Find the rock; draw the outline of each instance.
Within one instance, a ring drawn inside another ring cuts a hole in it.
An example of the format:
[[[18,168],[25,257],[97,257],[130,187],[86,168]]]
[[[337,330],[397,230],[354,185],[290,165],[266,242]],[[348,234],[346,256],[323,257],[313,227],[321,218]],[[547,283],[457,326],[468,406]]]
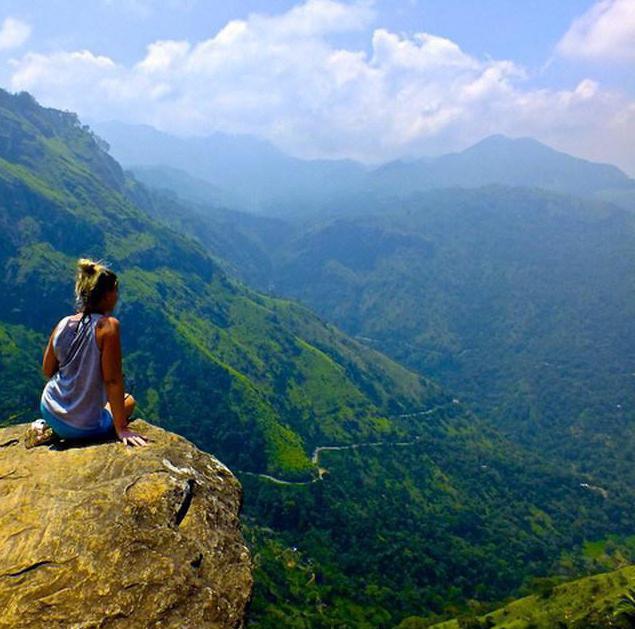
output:
[[[132,426],[152,440],[145,448],[133,448],[116,441],[74,445],[53,449],[45,445],[26,450],[24,440],[27,424],[0,429],[0,627],[165,628],[193,629],[242,626],[253,583],[251,559],[238,528],[242,492],[240,484],[227,467],[183,438],[137,419]]]

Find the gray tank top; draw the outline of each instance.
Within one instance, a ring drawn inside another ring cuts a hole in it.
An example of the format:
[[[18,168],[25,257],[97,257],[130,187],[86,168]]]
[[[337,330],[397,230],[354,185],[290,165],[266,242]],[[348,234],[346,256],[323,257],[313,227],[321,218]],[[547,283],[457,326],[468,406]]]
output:
[[[53,350],[60,366],[58,371],[45,386],[41,400],[45,408],[59,419],[77,428],[84,429],[91,429],[99,426],[103,407],[106,403],[107,397],[101,369],[101,354],[96,341],[95,328],[103,314],[95,313],[76,321],[70,316],[63,318],[56,328],[53,339]]]

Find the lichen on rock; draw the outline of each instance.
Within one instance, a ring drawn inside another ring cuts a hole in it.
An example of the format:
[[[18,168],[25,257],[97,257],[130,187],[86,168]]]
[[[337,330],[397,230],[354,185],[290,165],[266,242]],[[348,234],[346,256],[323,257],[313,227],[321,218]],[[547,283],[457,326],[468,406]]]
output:
[[[0,627],[124,627],[201,628],[242,626],[253,583],[251,558],[238,528],[242,492],[240,484],[228,468],[181,437],[137,419],[132,426],[150,438],[148,446],[134,449],[116,441],[25,449],[23,440],[26,424],[0,429]]]

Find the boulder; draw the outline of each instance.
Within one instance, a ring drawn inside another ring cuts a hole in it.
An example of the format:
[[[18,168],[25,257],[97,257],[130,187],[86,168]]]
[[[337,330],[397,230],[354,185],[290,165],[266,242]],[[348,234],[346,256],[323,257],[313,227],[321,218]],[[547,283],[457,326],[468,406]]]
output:
[[[0,429],[0,627],[165,628],[193,629],[242,626],[253,583],[251,557],[238,528],[242,491],[238,481],[227,467],[183,438],[137,419],[131,426],[151,438],[147,447],[133,448],[115,440],[98,443],[70,443],[26,449],[24,443],[26,424]]]

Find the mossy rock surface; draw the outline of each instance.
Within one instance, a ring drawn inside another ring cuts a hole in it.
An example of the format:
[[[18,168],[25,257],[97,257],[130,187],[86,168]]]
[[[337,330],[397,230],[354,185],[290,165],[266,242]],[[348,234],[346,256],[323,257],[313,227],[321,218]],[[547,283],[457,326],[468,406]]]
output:
[[[199,450],[184,438],[137,419],[131,426],[151,439],[145,448],[131,448],[116,440],[25,449],[26,424],[0,429],[0,627],[241,627],[252,588],[252,563],[238,527],[242,494],[241,485],[229,469],[211,455]]]

